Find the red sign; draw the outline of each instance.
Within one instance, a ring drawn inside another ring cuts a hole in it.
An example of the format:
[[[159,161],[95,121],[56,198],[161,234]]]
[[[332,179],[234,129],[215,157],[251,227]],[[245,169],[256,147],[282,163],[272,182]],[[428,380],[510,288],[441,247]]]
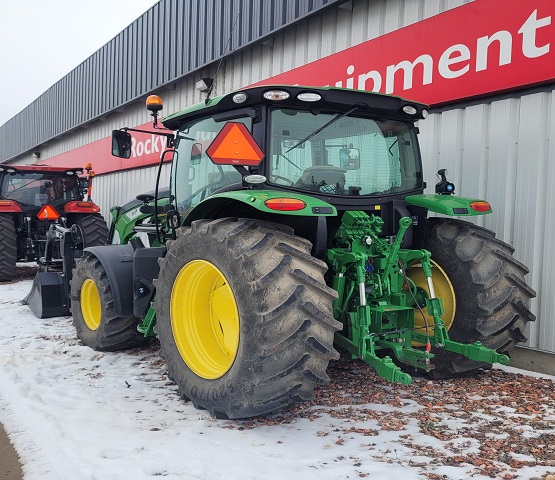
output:
[[[214,164],[257,166],[265,156],[246,127],[243,123],[228,122],[218,134],[209,147],[206,152]]]
[[[131,158],[127,159],[121,159],[111,155],[111,137],[104,138],[57,156],[51,158],[45,161],[51,166],[76,167],[84,168],[86,163],[91,163],[94,171],[96,175],[111,172],[153,165],[159,163],[162,154],[166,149],[166,138],[162,136],[154,134],[145,134],[137,132],[132,132]],[[147,123],[135,128],[148,130],[152,128],[152,123]],[[170,160],[172,156],[166,158]]]
[[[551,0],[477,0],[470,3],[393,32],[260,82],[255,85],[274,84],[291,84],[321,86],[334,86],[389,93],[431,104],[440,104],[555,80],[555,27],[552,17],[555,13],[555,2]]]

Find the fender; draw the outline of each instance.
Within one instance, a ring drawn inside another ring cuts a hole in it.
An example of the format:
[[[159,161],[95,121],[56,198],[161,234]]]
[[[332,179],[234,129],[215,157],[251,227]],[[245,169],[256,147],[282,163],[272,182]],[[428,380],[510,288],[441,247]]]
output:
[[[337,209],[332,205],[320,199],[307,195],[282,191],[264,190],[239,190],[215,194],[201,202],[188,213],[183,224],[189,226],[192,221],[204,218],[207,211],[218,209],[218,207],[225,207],[235,202],[239,202],[245,204],[254,209],[264,213],[293,216],[316,217],[337,216]],[[274,199],[286,199],[301,200],[306,205],[298,210],[281,210],[268,207],[265,202]]]
[[[405,201],[408,205],[412,205],[425,208],[430,211],[450,216],[477,216],[492,213],[492,209],[488,202],[478,199],[437,194],[420,194],[405,197]]]
[[[130,316],[134,314],[133,303],[133,262],[134,250],[131,244],[123,245],[106,245],[86,248],[82,255],[91,255],[97,258],[102,265],[108,277],[112,290],[116,315],[121,316]]]
[[[88,201],[71,201],[64,205],[64,213],[100,213],[100,208],[94,202]]]
[[[22,209],[20,205],[16,202],[12,200],[0,200],[0,213],[21,213]]]

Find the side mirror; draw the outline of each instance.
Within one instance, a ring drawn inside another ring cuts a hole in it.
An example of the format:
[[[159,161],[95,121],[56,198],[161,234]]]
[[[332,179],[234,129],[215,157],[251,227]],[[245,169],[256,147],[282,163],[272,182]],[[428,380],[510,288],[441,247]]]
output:
[[[202,149],[202,144],[198,143],[194,143],[192,146],[191,151],[191,155],[190,164],[193,165],[198,165],[201,163]]]
[[[122,130],[112,130],[112,155],[117,157],[126,159],[130,158],[131,154],[132,139],[131,135],[127,132]]]
[[[340,167],[346,170],[356,170],[360,169],[360,153],[359,149],[353,148],[343,148],[339,150]]]

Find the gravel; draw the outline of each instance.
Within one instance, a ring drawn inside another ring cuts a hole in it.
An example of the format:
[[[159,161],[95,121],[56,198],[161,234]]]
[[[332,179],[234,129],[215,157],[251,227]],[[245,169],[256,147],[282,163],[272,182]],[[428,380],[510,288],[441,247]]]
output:
[[[313,401],[304,403],[286,412],[231,424],[227,428],[252,429],[262,426],[294,423],[299,418],[315,419],[325,414],[341,421],[342,427],[334,430],[338,437],[335,443],[340,446],[346,438],[355,436],[368,437],[368,445],[372,451],[372,438],[389,431],[399,431],[398,442],[412,452],[411,467],[421,467],[425,479],[449,479],[446,475],[434,473],[434,466],[472,467],[475,474],[491,478],[518,479],[521,473],[539,470],[544,476],[523,475],[527,478],[555,480],[555,382],[549,378],[539,378],[509,372],[496,368],[483,371],[475,377],[434,381],[421,377],[408,386],[390,384],[382,379],[367,365],[357,360],[352,361],[342,357],[339,361],[331,363],[329,370],[331,383],[318,389]],[[401,433],[410,425],[417,426],[419,435]],[[394,462],[389,455],[383,461]],[[330,435],[323,430],[319,435]]]

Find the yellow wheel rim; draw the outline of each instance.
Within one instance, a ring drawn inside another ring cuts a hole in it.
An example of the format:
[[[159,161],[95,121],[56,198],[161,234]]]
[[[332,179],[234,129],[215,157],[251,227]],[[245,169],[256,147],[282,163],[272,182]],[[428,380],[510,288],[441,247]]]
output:
[[[446,329],[449,330],[454,320],[456,309],[456,303],[455,292],[451,282],[448,276],[440,266],[432,260],[432,278],[436,296],[442,300],[444,311],[442,318],[444,322]],[[427,280],[419,263],[410,266],[407,270],[407,276],[415,283],[416,287],[423,289],[429,294]],[[417,308],[415,312],[415,328],[417,333],[426,334],[425,322]],[[435,324],[433,318],[427,314],[427,310],[423,308],[424,313],[427,319],[428,325],[431,329]],[[430,336],[434,332],[430,330]]]
[[[91,330],[97,330],[101,322],[101,305],[100,298],[96,284],[92,279],[86,279],[82,285],[80,297],[82,315],[87,327]]]
[[[172,289],[170,304],[170,311],[172,331],[178,349],[187,366],[199,376],[205,379],[217,379],[224,375],[231,367],[236,357],[239,343],[239,316],[234,294],[221,271],[208,261],[194,260],[183,267],[178,274]]]

